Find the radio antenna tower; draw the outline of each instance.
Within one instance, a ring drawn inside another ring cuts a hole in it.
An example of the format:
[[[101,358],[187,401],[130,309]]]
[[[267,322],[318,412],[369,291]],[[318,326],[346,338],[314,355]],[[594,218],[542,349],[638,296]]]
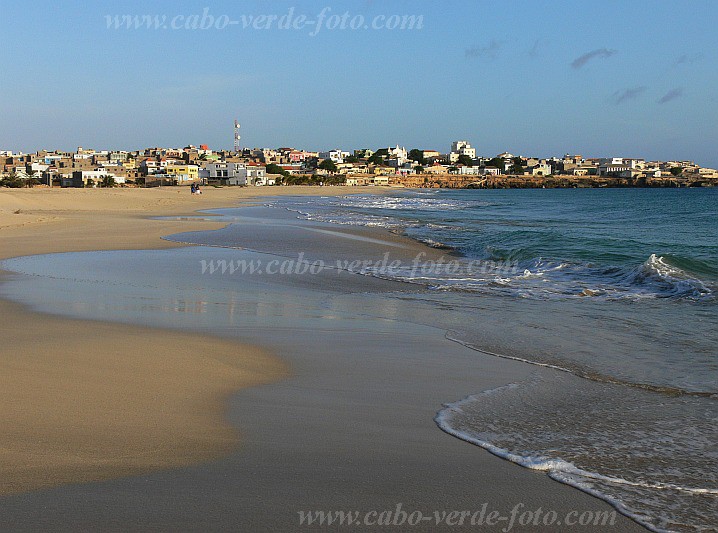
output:
[[[235,119],[234,124],[234,151],[238,153],[239,151],[240,153],[240,138],[239,132],[240,126],[239,122]]]

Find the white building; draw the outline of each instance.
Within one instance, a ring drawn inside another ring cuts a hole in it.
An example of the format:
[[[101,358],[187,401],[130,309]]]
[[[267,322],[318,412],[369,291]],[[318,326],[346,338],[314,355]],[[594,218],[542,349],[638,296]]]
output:
[[[265,166],[248,166],[244,163],[212,162],[199,169],[199,178],[206,182],[214,182],[223,185],[237,185],[241,186],[252,185],[260,186],[265,185],[273,185],[275,180],[267,177]]]
[[[318,158],[323,161],[328,159],[332,161],[336,164],[340,164],[344,162],[344,158],[349,157],[351,154],[348,152],[337,149],[328,151],[319,153]]]
[[[388,159],[396,159],[398,163],[398,166],[401,166],[408,161],[408,153],[405,147],[401,147],[400,148],[398,144],[395,148],[388,148]]]
[[[44,164],[38,163],[34,162],[36,163],[31,163],[29,166],[29,171],[31,171],[34,175],[39,175],[48,170],[49,166],[49,164]],[[30,174],[30,172],[26,173]]]
[[[457,173],[460,175],[478,175],[482,174],[482,170],[480,167],[476,167],[460,166],[462,167],[458,167]]]
[[[145,175],[149,175],[157,173],[160,171],[160,164],[154,159],[147,158],[141,161],[139,168],[141,173]]]
[[[247,185],[247,172],[246,165],[241,163],[213,162],[207,164],[202,168],[199,169],[199,178],[206,182],[217,182],[222,185],[239,185],[243,186]]]
[[[128,158],[129,153],[126,151],[111,151],[108,155],[108,159],[110,163],[121,164],[125,162]]]
[[[551,165],[545,162],[541,162],[531,167],[531,174],[535,176],[539,175],[540,176],[547,176],[551,175],[553,171]]]
[[[598,172],[600,176],[617,175],[623,172],[641,169],[645,166],[645,159],[613,157],[615,158],[603,158],[599,160],[599,167]]]
[[[112,177],[117,185],[125,183],[125,179],[123,176],[119,176],[109,173],[105,170],[93,170],[91,171],[83,170],[75,171],[70,175],[62,175],[61,180],[61,187],[68,187],[81,188],[90,185],[94,187],[99,185],[105,177]]]
[[[451,154],[456,154],[456,161],[460,155],[466,155],[472,159],[476,159],[476,150],[472,147],[468,141],[463,140],[459,141],[453,141],[451,149]]]
[[[276,181],[275,178],[271,177],[266,174],[266,167],[251,167],[246,169],[246,179],[249,184],[256,186],[268,186],[275,185]]]

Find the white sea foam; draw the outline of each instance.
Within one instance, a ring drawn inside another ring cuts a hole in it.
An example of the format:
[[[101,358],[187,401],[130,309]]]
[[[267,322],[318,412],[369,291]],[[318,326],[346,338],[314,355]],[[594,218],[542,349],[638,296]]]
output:
[[[691,276],[681,269],[677,267],[670,265],[664,257],[652,254],[642,266],[640,270],[634,273],[634,278],[638,283],[642,282],[646,279],[652,279],[666,285],[666,294],[673,296],[681,296],[688,295],[697,298],[703,298],[711,295],[713,293],[702,280]]]
[[[467,201],[441,198],[425,197],[417,197],[403,196],[399,197],[385,196],[351,196],[347,197],[342,197],[342,201],[337,204],[341,207],[348,207],[362,209],[412,210],[456,210],[474,207],[488,206],[488,202],[480,201]]]
[[[522,298],[543,300],[548,299],[587,298],[623,301],[635,301],[654,298],[685,299],[702,301],[714,299],[713,290],[709,284],[673,265],[663,256],[652,254],[647,260],[631,269],[624,266],[601,266],[590,261],[573,261],[540,257],[520,259],[517,263],[517,270],[510,275],[482,269],[460,279],[435,271],[433,276],[418,275],[415,269],[395,270],[389,279],[416,282],[420,279],[433,289],[506,294]],[[280,205],[296,212],[306,220],[344,225],[378,227],[396,231],[406,231],[415,238],[431,247],[462,250],[462,232],[467,228],[452,223],[456,216],[450,213],[494,204],[483,201],[449,198],[434,192],[421,195],[377,196],[355,195],[317,200],[297,200],[289,207],[276,201],[267,205]],[[419,211],[447,214],[445,221],[437,219],[435,215],[427,216]],[[478,256],[468,256],[468,261],[481,260],[483,256],[479,251]],[[508,250],[508,257],[522,253],[521,250]]]
[[[645,263],[626,273],[606,273],[606,269],[592,268],[582,264],[539,259],[518,263],[516,273],[508,275],[503,269],[499,276],[491,267],[491,261],[485,261],[486,268],[471,269],[471,276],[458,278],[440,270],[427,275],[422,271],[421,279],[437,289],[492,293],[494,289],[501,289],[516,296],[537,299],[596,298],[609,300],[628,301],[663,298],[709,301],[713,299],[713,291],[704,282],[665,262],[662,258],[653,255]],[[419,278],[415,268],[396,269],[393,273],[395,279],[406,281]],[[429,238],[421,238],[422,242],[434,247],[443,247],[447,245]],[[478,260],[473,260],[474,267]]]
[[[552,479],[567,484],[605,500],[623,514],[637,521],[652,531],[671,531],[661,526],[659,519],[635,508],[635,501],[630,508],[616,493],[621,494],[621,487],[633,487],[640,490],[668,491],[684,494],[688,497],[692,495],[713,497],[718,495],[718,489],[702,487],[688,487],[675,484],[648,480],[633,481],[616,476],[606,475],[581,468],[563,458],[539,455],[519,454],[492,442],[493,429],[489,428],[485,431],[462,429],[464,422],[471,419],[472,415],[486,398],[502,394],[513,394],[525,384],[513,383],[467,397],[457,402],[447,404],[436,414],[435,421],[443,431],[460,439],[481,447],[495,455],[529,469],[546,472]],[[609,486],[617,487],[615,491],[606,489]]]

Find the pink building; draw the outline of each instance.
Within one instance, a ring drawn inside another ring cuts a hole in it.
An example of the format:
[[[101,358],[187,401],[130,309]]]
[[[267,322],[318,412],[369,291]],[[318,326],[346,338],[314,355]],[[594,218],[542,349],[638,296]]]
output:
[[[289,153],[289,158],[290,162],[295,163],[299,163],[303,162],[309,157],[309,153],[302,151],[294,150]]]

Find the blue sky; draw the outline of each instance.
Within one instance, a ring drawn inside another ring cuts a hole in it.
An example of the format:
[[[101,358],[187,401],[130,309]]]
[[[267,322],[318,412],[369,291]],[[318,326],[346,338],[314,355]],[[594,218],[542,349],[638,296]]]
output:
[[[656,159],[690,159],[707,166],[718,166],[718,31],[718,1],[701,1],[400,1],[361,0],[349,1],[106,2],[4,2],[0,17],[0,35],[5,65],[0,82],[0,149],[32,151],[42,148],[73,149],[77,146],[121,148],[207,144],[215,148],[231,148],[233,118],[241,120],[243,146],[292,146],[309,149],[377,147],[397,144],[446,152],[452,140],[468,139],[483,156],[507,150],[525,155],[554,156],[569,152],[592,156],[620,155]],[[320,13],[361,15],[369,25],[376,16],[423,15],[422,30],[321,29],[287,30],[242,28],[250,16],[287,14],[290,10],[315,21]],[[240,23],[220,30],[107,29],[106,15],[201,15],[206,7],[213,17],[225,16]]]

